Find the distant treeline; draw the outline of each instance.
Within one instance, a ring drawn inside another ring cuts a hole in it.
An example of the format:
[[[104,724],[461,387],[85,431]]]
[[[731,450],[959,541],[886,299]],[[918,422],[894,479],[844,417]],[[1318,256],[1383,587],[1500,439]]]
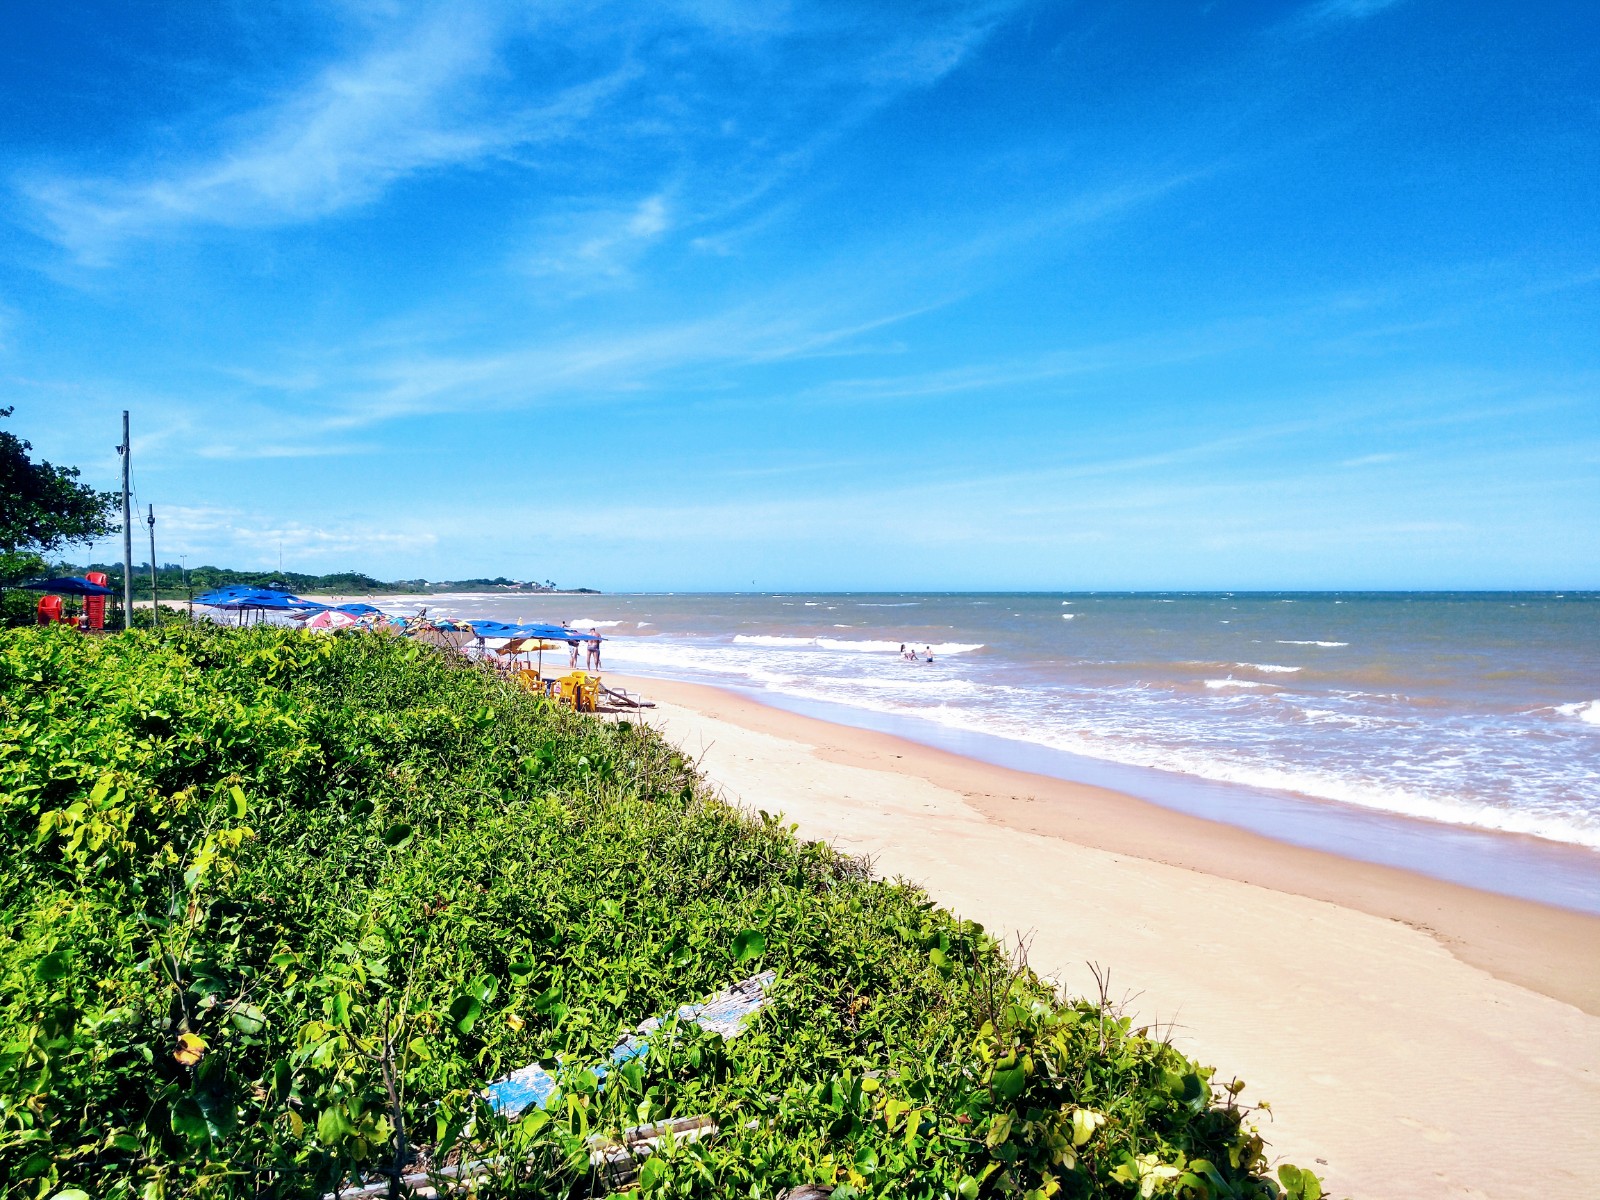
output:
[[[361,572],[347,571],[318,575],[289,571],[247,571],[204,565],[186,569],[181,564],[165,563],[157,568],[157,586],[163,598],[180,599],[214,588],[233,585],[253,586],[306,594],[372,595],[377,594],[427,594],[468,590],[502,590],[525,593],[562,591],[553,581],[518,581],[503,577],[437,581],[420,579],[383,581]],[[90,571],[105,572],[114,588],[121,589],[122,564],[93,563],[86,566],[58,564],[59,571],[80,574]],[[150,598],[150,572],[148,562],[134,566],[132,584],[135,598]],[[567,590],[592,594],[596,589],[578,588]]]

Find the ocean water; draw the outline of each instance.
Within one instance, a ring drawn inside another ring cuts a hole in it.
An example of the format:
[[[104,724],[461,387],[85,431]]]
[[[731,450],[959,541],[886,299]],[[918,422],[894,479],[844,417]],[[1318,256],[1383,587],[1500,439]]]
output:
[[[1162,802],[1199,782],[1213,785],[1205,814],[1229,819],[1228,795],[1317,801],[1325,811],[1397,815],[1448,830],[1512,833],[1584,853],[1600,871],[1600,593],[847,594],[641,595],[452,598],[454,613],[594,623],[606,634],[605,663],[615,669],[737,688],[789,707],[806,708],[941,742],[977,738],[986,745],[1057,754],[1051,773],[1093,777]],[[902,660],[900,644],[931,648],[933,662]],[[1386,834],[1367,823],[1363,836],[1381,841]]]

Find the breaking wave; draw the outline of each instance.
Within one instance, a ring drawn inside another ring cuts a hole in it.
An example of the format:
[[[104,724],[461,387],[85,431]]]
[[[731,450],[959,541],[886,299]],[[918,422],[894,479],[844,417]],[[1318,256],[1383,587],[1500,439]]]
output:
[[[1578,702],[1556,706],[1554,710],[1563,716],[1574,717],[1585,723],[1600,726],[1600,700],[1592,700],[1585,702]]]
[[[837,651],[868,653],[899,653],[902,643],[889,641],[840,639],[821,637],[810,638],[774,635],[752,635],[738,634],[732,640],[737,644],[781,648],[818,648]],[[935,656],[967,653],[985,648],[983,643],[941,643],[930,646]],[[920,647],[927,643],[915,643]]]

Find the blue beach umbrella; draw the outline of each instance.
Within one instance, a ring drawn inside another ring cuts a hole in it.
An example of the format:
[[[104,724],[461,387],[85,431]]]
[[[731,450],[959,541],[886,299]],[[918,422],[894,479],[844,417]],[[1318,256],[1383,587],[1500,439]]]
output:
[[[294,616],[304,616],[314,611],[325,610],[328,606],[283,592],[257,588],[230,586],[209,591],[195,598],[195,602],[209,608],[239,612],[241,625],[246,612],[264,613],[270,611],[282,612]]]
[[[64,595],[91,596],[109,596],[114,594],[113,589],[92,582],[82,577],[54,577],[43,581],[31,582],[19,585],[24,589]]]
[[[207,592],[195,598],[195,602],[208,607],[228,609],[253,609],[279,611],[316,611],[329,607],[318,602],[306,600],[288,593],[263,589],[230,587]]]

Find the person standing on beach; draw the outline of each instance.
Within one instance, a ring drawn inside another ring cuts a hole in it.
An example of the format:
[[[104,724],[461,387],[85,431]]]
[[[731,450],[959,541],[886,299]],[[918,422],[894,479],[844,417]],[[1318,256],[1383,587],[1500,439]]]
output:
[[[576,670],[579,664],[578,660],[579,654],[580,644],[578,640],[574,639],[569,641],[570,658],[569,663],[571,669]]]
[[[601,664],[601,638],[597,631],[592,631],[592,640],[588,643],[587,652],[587,665],[590,670],[599,671]]]

